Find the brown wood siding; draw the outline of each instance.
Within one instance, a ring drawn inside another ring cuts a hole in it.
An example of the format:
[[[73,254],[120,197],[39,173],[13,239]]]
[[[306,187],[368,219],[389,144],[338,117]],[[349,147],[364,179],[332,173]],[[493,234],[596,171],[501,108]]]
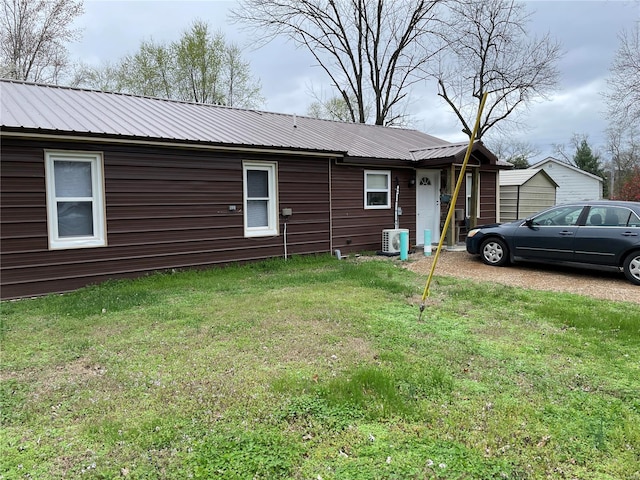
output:
[[[0,204],[1,298],[11,298],[71,290],[109,278],[130,277],[156,270],[189,267],[201,267],[284,255],[282,218],[280,218],[280,234],[272,237],[245,238],[243,227],[242,160],[277,161],[279,208],[292,208],[293,214],[287,224],[287,246],[289,254],[304,254],[330,251],[329,182],[329,160],[288,156],[235,154],[153,148],[36,142],[3,138],[1,154]],[[44,149],[76,150],[96,150],[104,153],[107,247],[60,250],[48,250],[44,156]],[[229,205],[236,205],[236,211],[229,211]]]
[[[480,171],[480,216],[478,220],[478,225],[485,224],[495,223],[497,216],[497,171]]]
[[[496,219],[496,186],[497,172],[493,171],[480,171],[479,185],[480,189],[480,215],[478,219],[478,225],[485,223],[495,223]],[[463,181],[456,203],[456,208],[464,210],[466,206],[466,181]],[[456,181],[460,170],[456,169]]]
[[[497,203],[496,190],[497,170],[481,170],[479,174],[480,194],[480,215],[477,221],[477,225],[496,223]],[[466,207],[466,181],[463,181],[456,203],[456,209],[461,209],[464,211]],[[460,234],[459,241],[464,242],[466,238],[467,230],[464,220],[456,223],[460,228]],[[441,214],[442,226],[446,217],[448,205],[444,204]],[[456,182],[461,169],[457,168],[456,171]],[[466,173],[470,173],[468,169]],[[452,192],[454,187],[451,187]]]
[[[340,249],[342,253],[369,251],[379,251],[382,247],[382,230],[394,228],[394,207],[396,176],[400,186],[399,203],[403,213],[399,218],[399,227],[410,229],[409,243],[415,245],[416,194],[415,187],[409,187],[409,180],[415,177],[415,171],[409,169],[367,168],[358,166],[334,165],[332,167],[332,189],[333,249]],[[391,209],[364,209],[364,170],[374,170],[391,171],[392,187]]]

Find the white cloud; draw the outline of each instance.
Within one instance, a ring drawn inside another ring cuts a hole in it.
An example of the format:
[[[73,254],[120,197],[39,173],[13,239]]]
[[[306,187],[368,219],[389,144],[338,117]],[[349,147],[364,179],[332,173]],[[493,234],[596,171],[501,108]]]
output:
[[[522,121],[528,125],[528,131],[514,134],[513,138],[524,139],[541,147],[543,156],[552,154],[551,144],[567,143],[574,132],[587,134],[595,147],[603,141],[606,124],[603,113],[605,109],[600,94],[605,88],[604,80],[618,44],[617,37],[622,28],[630,28],[638,17],[638,1],[527,1],[533,13],[530,27],[536,36],[549,33],[561,42],[566,53],[559,66],[561,73],[561,90],[548,101],[535,104],[523,115]],[[150,38],[164,42],[175,40],[197,18],[224,32],[226,37],[242,46],[250,43],[247,32],[228,22],[227,13],[235,1],[118,1],[90,0],[85,2],[85,13],[76,23],[84,29],[83,40],[72,47],[72,55],[87,63],[98,65],[105,61],[113,62],[138,48],[141,41]],[[295,48],[291,42],[277,40],[257,50],[245,50],[253,72],[260,79],[267,110],[305,115],[309,105],[314,100],[311,90],[333,96],[328,78],[308,52]],[[465,140],[458,121],[437,96],[433,86],[417,87],[411,92],[408,110],[413,116],[411,127],[450,141]]]
[[[603,113],[605,107],[600,94],[605,86],[604,79],[595,79],[585,84],[553,95],[549,100],[533,105],[526,117],[527,129],[514,135],[515,139],[531,143],[540,149],[542,158],[553,154],[553,145],[569,143],[574,133],[587,135],[593,148],[604,145],[604,132],[607,126],[605,117]]]

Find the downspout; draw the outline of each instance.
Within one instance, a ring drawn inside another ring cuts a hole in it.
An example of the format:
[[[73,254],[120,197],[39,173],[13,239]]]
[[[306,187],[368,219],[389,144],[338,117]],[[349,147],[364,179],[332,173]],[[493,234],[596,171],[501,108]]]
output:
[[[331,158],[328,163],[328,182],[329,204],[329,220],[330,246],[329,253],[333,253],[333,221],[332,198],[332,164],[335,159],[331,160]]]
[[[396,180],[395,198],[394,219],[394,229],[399,229],[399,212],[398,208],[399,196],[399,180],[397,176],[396,175],[395,181]]]

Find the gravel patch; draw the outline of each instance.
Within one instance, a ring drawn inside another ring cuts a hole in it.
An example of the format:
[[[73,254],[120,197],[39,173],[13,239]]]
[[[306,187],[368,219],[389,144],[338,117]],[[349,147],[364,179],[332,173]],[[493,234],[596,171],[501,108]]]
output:
[[[575,268],[524,263],[500,267],[487,266],[477,256],[473,256],[463,251],[441,251],[435,270],[435,275],[469,279],[479,281],[493,282],[506,285],[539,290],[565,292],[601,299],[632,302],[640,304],[640,286],[636,286],[627,281],[623,273],[605,272]],[[432,256],[426,256],[421,252],[410,255],[405,267],[414,272],[427,277],[431,269],[435,253],[435,249]]]

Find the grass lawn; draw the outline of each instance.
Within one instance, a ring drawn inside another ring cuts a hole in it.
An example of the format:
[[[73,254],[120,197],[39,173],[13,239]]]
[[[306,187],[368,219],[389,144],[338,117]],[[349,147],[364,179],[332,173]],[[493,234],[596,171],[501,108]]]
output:
[[[640,310],[637,304],[596,300],[576,295],[551,293],[436,277],[422,322],[418,322],[418,305],[425,279],[403,269],[395,261],[342,261],[323,256],[270,261],[253,265],[149,276],[135,281],[110,282],[66,295],[1,303],[0,479],[120,478],[141,479],[457,479],[640,479]]]

